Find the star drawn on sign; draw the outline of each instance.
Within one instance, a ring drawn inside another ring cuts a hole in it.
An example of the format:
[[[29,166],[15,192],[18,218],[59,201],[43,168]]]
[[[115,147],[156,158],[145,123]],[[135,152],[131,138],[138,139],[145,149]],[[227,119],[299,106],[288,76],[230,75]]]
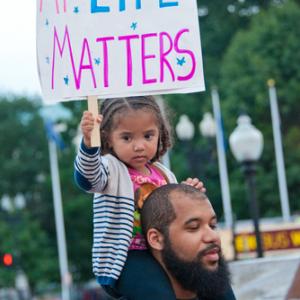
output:
[[[137,26],[137,22],[132,22],[131,26],[129,27],[133,30],[136,30]]]
[[[77,6],[75,6],[73,12],[77,14],[78,12],[79,14],[79,7]]]
[[[65,86],[66,85],[70,84],[69,83],[69,78],[67,74],[63,79],[64,79]]]
[[[96,65],[100,65],[101,61],[100,58],[94,58],[94,62]]]
[[[186,63],[184,55],[182,58],[177,58],[177,65],[182,66]]]

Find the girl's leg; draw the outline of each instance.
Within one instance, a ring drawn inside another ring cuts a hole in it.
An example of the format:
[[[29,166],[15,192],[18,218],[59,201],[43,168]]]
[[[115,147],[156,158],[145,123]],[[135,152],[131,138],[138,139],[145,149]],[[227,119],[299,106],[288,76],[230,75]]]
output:
[[[124,296],[129,300],[176,300],[171,284],[167,275],[158,262],[156,261],[148,250],[130,250],[124,268],[118,281],[116,287],[119,293]]]

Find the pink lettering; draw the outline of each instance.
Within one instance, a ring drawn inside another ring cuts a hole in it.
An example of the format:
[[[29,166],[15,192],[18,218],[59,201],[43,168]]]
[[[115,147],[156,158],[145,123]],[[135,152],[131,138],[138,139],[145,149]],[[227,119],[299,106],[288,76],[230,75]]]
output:
[[[189,33],[189,29],[182,29],[173,37],[167,32],[153,33],[149,33],[141,35],[126,35],[117,37],[111,36],[96,38],[96,43],[102,43],[102,52],[102,58],[103,72],[101,69],[103,80],[103,85],[106,89],[110,84],[110,64],[116,62],[110,60],[109,52],[110,48],[116,46],[115,43],[108,43],[116,40],[120,44],[125,41],[123,49],[126,53],[126,60],[123,67],[126,68],[127,75],[126,82],[127,87],[133,86],[135,81],[133,77],[142,84],[146,84],[163,83],[167,81],[173,82],[177,80],[180,81],[187,81],[194,77],[196,72],[196,59],[193,51],[182,46],[185,33]],[[60,36],[57,29],[54,25],[53,55],[52,60],[51,89],[55,88],[57,60],[62,59],[68,60],[69,66],[67,66],[71,71],[71,77],[73,71],[74,85],[78,91],[81,87],[83,71],[88,71],[87,75],[91,81],[91,86],[97,88],[98,83],[95,74],[95,67],[94,67],[90,41],[86,38],[83,39],[78,70],[75,62],[68,25],[63,31]],[[185,55],[184,59],[188,59],[188,69],[183,68],[178,71],[180,75],[176,74],[171,58],[175,56],[171,53],[175,54]],[[133,75],[134,57],[135,49],[140,49],[141,62],[136,58],[136,63],[141,63],[141,78],[138,78],[138,74]],[[153,73],[157,70],[160,74]],[[115,66],[114,69],[121,66]]]
[[[80,64],[79,68],[79,72],[78,77],[75,77],[75,82],[77,90],[78,89],[80,89],[81,83],[81,78],[82,70],[86,69],[91,71],[91,73],[93,80],[94,88],[97,88],[96,83],[94,71],[92,63],[92,60],[89,45],[87,39],[85,38],[83,42]],[[86,52],[87,50],[88,64],[84,65],[83,62],[85,54],[85,50]]]
[[[173,48],[173,44],[171,36],[166,32],[161,32],[159,37],[160,45],[160,82],[163,82],[164,80],[164,65],[166,65],[170,72],[172,79],[173,83],[175,80],[175,76],[171,65],[167,59],[166,58],[167,55],[171,52]],[[165,52],[164,46],[164,35],[169,41],[169,47]]]
[[[146,39],[153,37],[155,37],[158,35],[155,33],[150,33],[148,34],[144,34],[141,36],[142,40],[142,51],[141,55],[142,63],[142,68],[143,84],[148,84],[157,82],[157,79],[147,79],[146,76],[146,60],[149,59],[157,57],[153,54],[151,55],[147,55],[145,54],[146,50]]]
[[[56,8],[56,13],[58,14],[60,13],[59,6],[59,0],[55,0]],[[40,0],[40,4],[39,7],[40,7],[39,9],[41,14],[43,11],[43,0]],[[67,9],[67,0],[63,0],[64,2],[63,1],[64,7],[64,13],[66,13]]]
[[[63,41],[62,47],[61,44],[60,44],[57,32],[56,27],[54,27],[54,44],[53,48],[52,67],[52,81],[51,86],[53,90],[54,88],[54,79],[56,55],[56,47],[58,47],[59,53],[61,57],[62,57],[64,50],[66,42],[67,42],[69,50],[69,53],[71,61],[73,73],[75,78],[77,78],[76,75],[75,65],[74,60],[73,53],[71,45],[70,38],[68,30],[68,28],[66,25]]]
[[[192,61],[192,67],[191,71],[188,75],[184,76],[179,76],[176,78],[180,81],[186,81],[190,79],[194,76],[196,68],[196,61],[194,53],[192,51],[185,49],[180,49],[178,46],[179,41],[181,37],[185,32],[189,32],[189,30],[187,29],[182,29],[182,30],[178,32],[175,38],[174,45],[174,47],[177,53],[186,54],[190,56]]]
[[[104,87],[108,87],[109,86],[108,77],[109,77],[108,70],[108,52],[107,41],[114,40],[114,37],[104,37],[102,38],[98,38],[97,37],[96,42],[103,42],[103,55],[104,75]]]
[[[119,40],[125,40],[126,42],[127,63],[127,86],[132,86],[132,57],[131,44],[131,40],[133,39],[137,39],[140,37],[137,35],[130,35],[126,36],[121,36],[120,35]]]

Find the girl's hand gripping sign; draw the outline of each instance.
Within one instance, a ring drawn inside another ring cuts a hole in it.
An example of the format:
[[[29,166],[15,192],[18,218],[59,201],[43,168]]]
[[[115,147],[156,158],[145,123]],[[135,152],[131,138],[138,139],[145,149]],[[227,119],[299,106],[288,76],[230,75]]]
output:
[[[204,83],[200,36],[196,0],[62,0],[37,0],[37,48],[39,72],[43,95],[45,103],[53,103],[58,101],[76,99],[94,95],[104,98],[153,94],[185,93],[205,90]]]

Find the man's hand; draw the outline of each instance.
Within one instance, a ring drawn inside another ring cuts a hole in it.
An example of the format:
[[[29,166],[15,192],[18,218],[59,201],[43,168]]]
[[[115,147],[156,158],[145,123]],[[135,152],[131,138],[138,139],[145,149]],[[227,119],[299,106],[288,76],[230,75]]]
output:
[[[204,186],[203,182],[201,181],[197,178],[187,178],[186,180],[181,182],[181,183],[189,185],[194,187],[200,191],[204,193],[206,192],[206,188]]]
[[[80,126],[83,136],[83,140],[84,144],[88,147],[91,147],[91,134],[94,127],[95,121],[95,120],[92,113],[88,111],[84,111],[82,117],[81,121]],[[96,122],[100,124],[100,126],[103,118],[103,117],[104,116],[100,115],[96,118]]]

